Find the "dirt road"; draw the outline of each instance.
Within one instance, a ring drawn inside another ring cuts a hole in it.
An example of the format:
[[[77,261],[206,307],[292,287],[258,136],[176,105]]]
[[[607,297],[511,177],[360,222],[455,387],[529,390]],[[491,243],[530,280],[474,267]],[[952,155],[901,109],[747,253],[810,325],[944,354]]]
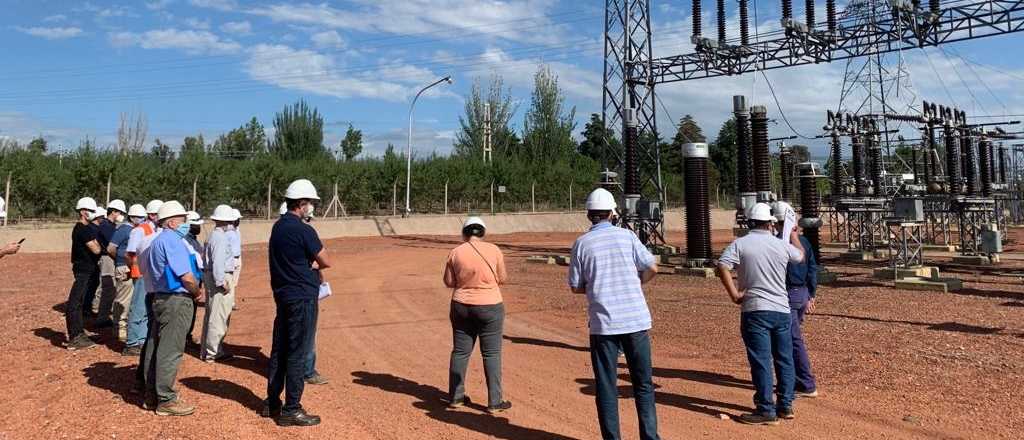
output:
[[[24,254],[0,260],[0,293],[5,302],[0,314],[0,357],[6,368],[0,379],[0,402],[7,413],[0,420],[0,439],[197,438],[472,439],[598,439],[587,338],[585,301],[564,288],[565,267],[527,264],[525,256],[568,249],[571,234],[530,234],[494,238],[507,252],[512,283],[504,289],[507,311],[504,353],[504,387],[514,409],[496,418],[485,414],[479,405],[450,412],[443,406],[451,333],[447,317],[450,294],[440,280],[443,259],[454,242],[452,237],[413,237],[334,240],[328,243],[337,266],[327,274],[336,295],[322,302],[318,338],[318,368],[332,383],[307,387],[303,405],[325,419],[319,427],[282,429],[255,414],[265,393],[273,304],[267,276],[265,250],[258,245],[245,248],[245,268],[227,342],[237,359],[210,366],[187,354],[179,376],[181,396],[199,407],[194,417],[164,419],[139,409],[137,398],[129,394],[135,359],[120,357],[118,343],[79,353],[64,351],[61,305],[71,281],[64,254]],[[892,290],[865,278],[866,269],[835,267],[843,281],[820,290],[818,308],[805,325],[823,399],[797,401],[797,419],[775,427],[749,427],[719,417],[750,411],[752,390],[738,327],[739,315],[716,281],[663,275],[647,290],[656,328],[652,331],[660,429],[664,439],[975,438],[1020,438],[1024,417],[1021,406],[1024,359],[1024,291],[1019,280],[968,275],[965,292],[946,295]],[[472,359],[467,392],[478,402],[486,399],[479,354]],[[632,400],[620,399],[624,438],[638,437]],[[621,380],[624,397],[630,395],[628,381]]]

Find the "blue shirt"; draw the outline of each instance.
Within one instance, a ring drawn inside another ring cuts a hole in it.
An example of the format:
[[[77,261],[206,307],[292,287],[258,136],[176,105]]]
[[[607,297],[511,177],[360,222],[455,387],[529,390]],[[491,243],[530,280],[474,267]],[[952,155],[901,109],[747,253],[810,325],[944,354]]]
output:
[[[286,301],[300,299],[317,299],[321,280],[312,268],[312,263],[323,248],[322,244],[315,230],[294,214],[286,213],[273,226],[268,244],[269,266],[272,290],[276,301]]]
[[[144,272],[146,277],[151,277],[151,284],[154,293],[187,293],[187,289],[181,285],[180,278],[184,275],[193,272],[190,253],[181,235],[172,230],[162,230],[153,241],[147,250],[149,254]]]
[[[656,259],[631,231],[603,222],[593,226],[587,233],[577,239],[572,249],[568,280],[569,285],[574,288],[585,287],[587,296],[590,333],[594,335],[616,335],[633,333],[651,329],[652,321],[641,285],[640,273],[655,266]]]
[[[811,298],[814,298],[816,293],[817,277],[817,267],[811,245],[807,238],[802,235],[799,237],[805,256],[804,262],[798,263],[790,262],[787,267],[787,278],[786,280],[787,288],[793,288],[806,287]]]
[[[101,247],[104,251],[114,235],[116,226],[106,218],[101,218],[97,227],[97,239]]]
[[[109,243],[116,246],[116,253],[115,266],[127,266],[125,255],[127,250],[127,245],[133,225],[126,221],[118,226]]]
[[[227,234],[228,240],[233,257],[241,257],[241,246],[240,233],[236,227],[228,231],[227,230]]]

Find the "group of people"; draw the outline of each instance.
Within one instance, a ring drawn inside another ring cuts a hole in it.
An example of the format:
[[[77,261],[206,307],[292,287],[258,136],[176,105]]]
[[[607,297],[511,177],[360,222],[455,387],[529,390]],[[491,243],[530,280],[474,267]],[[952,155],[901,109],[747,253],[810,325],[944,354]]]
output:
[[[732,301],[741,306],[741,334],[747,350],[755,392],[755,411],[737,418],[741,423],[775,425],[779,418],[794,419],[794,395],[810,398],[818,396],[800,326],[806,312],[813,308],[817,269],[809,241],[797,233],[795,213],[785,202],[771,206],[760,202],[747,212],[749,233],[730,244],[719,259],[717,272]],[[618,358],[624,356],[632,385],[641,440],[659,440],[657,424],[650,335],[652,320],[642,287],[657,275],[657,260],[632,231],[617,227],[617,204],[613,195],[605,189],[596,189],[588,197],[585,208],[592,227],[575,241],[570,256],[568,283],[571,292],[586,295],[590,338],[590,356],[596,387],[595,399],[602,439],[620,439],[617,380]],[[500,287],[507,279],[504,260],[499,248],[483,241],[486,229],[482,220],[473,216],[465,222],[462,232],[464,242],[449,253],[444,272],[444,284],[453,289],[450,314],[453,337],[449,374],[449,407],[461,407],[469,401],[464,388],[467,360],[478,338],[488,390],[488,413],[511,409],[511,403],[504,399],[501,384],[501,347],[504,312]],[[737,271],[738,284],[733,280],[732,271]],[[778,396],[773,400],[773,388]]]
[[[96,327],[115,327],[127,353],[140,355],[135,391],[145,395],[143,406],[159,415],[190,415],[195,408],[181,400],[174,389],[175,376],[195,322],[196,302],[205,291],[205,319],[199,345],[199,358],[212,363],[232,358],[223,345],[242,266],[237,210],[225,205],[218,206],[209,218],[216,224],[205,243],[198,241],[203,218],[174,201],[134,205],[126,210],[122,201],[114,199],[102,212],[90,197],[78,201],[79,221],[72,232],[72,261],[74,281],[66,307],[69,350],[80,350],[95,345],[83,329],[83,309],[91,310],[94,295],[99,309]],[[793,209],[781,202],[774,208],[761,202],[747,211],[750,232],[728,246],[718,261],[717,272],[731,300],[741,306],[741,333],[750,363],[756,411],[738,417],[742,423],[777,424],[779,419],[792,419],[794,396],[817,397],[817,390],[799,327],[806,312],[813,308],[817,270],[809,242],[797,233]],[[631,231],[617,227],[616,198],[603,188],[589,194],[586,205],[591,228],[573,243],[568,273],[569,290],[586,296],[599,425],[603,439],[619,439],[617,360],[624,356],[631,380],[642,439],[658,439],[650,335],[652,319],[642,287],[657,275],[657,260]],[[327,383],[315,368],[315,340],[319,300],[328,288],[320,271],[332,267],[327,252],[311,223],[319,197],[312,183],[302,178],[289,185],[268,242],[270,281],[276,308],[266,396],[261,414],[282,426],[314,426],[321,421],[300,405],[305,384]],[[486,411],[493,414],[511,409],[501,387],[502,336],[505,313],[500,287],[508,278],[502,250],[484,240],[487,225],[478,217],[470,217],[462,227],[463,242],[449,253],[443,273],[444,284],[453,290],[449,314],[453,336],[449,370],[448,406],[455,409],[470,402],[465,390],[466,371],[470,354],[479,339],[488,391]]]

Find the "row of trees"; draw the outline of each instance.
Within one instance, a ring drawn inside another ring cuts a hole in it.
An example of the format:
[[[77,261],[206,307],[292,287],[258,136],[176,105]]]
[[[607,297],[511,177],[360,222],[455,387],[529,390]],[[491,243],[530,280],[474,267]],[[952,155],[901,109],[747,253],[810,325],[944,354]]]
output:
[[[300,100],[274,115],[272,137],[256,117],[209,142],[201,135],[186,137],[177,148],[155,139],[149,152],[134,148],[100,148],[87,139],[74,152],[51,152],[42,136],[25,145],[0,144],[0,178],[11,175],[11,213],[16,217],[38,218],[69,215],[76,199],[86,194],[103,200],[109,178],[111,196],[134,203],[156,198],[192,201],[194,184],[197,208],[207,211],[217,204],[228,203],[254,215],[266,215],[268,186],[271,198],[278,201],[287,182],[302,177],[312,179],[328,201],[336,184],[340,200],[351,214],[390,214],[394,195],[405,193],[405,156],[389,144],[382,156],[363,156],[363,133],[350,125],[336,149],[324,145],[324,119],[317,109]],[[539,209],[563,209],[573,202],[578,208],[605,165],[606,148],[621,149],[621,143],[596,113],[591,115],[577,142],[575,108],[567,106],[556,76],[544,67],[535,74],[534,88],[519,131],[512,124],[518,108],[500,76],[494,76],[485,84],[478,80],[469,93],[451,154],[413,157],[412,206],[416,212],[442,212],[446,186],[451,210],[488,211],[492,185],[506,187],[494,200],[504,210],[528,209],[535,199]],[[689,114],[679,120],[675,134],[666,141],[644,133],[641,141],[661,151],[662,176],[670,206],[683,202],[681,145],[687,142],[707,142],[702,130]],[[730,201],[735,181],[735,123],[726,121],[711,146],[711,196]],[[482,162],[485,129],[489,120],[494,161],[489,164]]]

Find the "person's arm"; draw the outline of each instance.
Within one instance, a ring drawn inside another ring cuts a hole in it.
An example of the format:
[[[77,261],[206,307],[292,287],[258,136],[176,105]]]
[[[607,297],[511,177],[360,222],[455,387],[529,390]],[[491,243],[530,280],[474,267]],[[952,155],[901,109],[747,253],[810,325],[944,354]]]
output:
[[[582,263],[578,246],[580,245],[578,240],[573,246],[570,255],[570,260],[568,278],[568,282],[571,292],[575,294],[586,294],[587,290],[586,283],[583,277]]]
[[[10,243],[4,246],[0,251],[0,259],[7,255],[12,255],[17,253],[20,249],[20,244],[15,242],[16,243]]]
[[[807,269],[806,286],[808,290],[810,298],[812,299],[816,296],[817,276],[818,269],[816,260],[812,249],[811,249],[809,241],[803,238],[804,241],[807,246],[804,247],[805,251],[805,258],[807,262]]]
[[[316,255],[315,260],[320,270],[326,269],[332,267],[326,248],[322,248]]]
[[[637,237],[633,234],[632,238],[634,254],[634,264],[639,270],[638,275],[643,285],[654,279],[657,274],[657,259]]]
[[[180,276],[180,280],[182,285],[188,292],[193,298],[199,298],[201,293],[199,284],[191,272],[185,274]]]
[[[789,258],[789,262],[796,263],[802,263],[804,259],[804,254],[803,247],[800,241],[799,235],[795,229],[790,234],[790,239],[786,246]]]
[[[233,258],[224,234],[214,234],[207,245],[209,253],[212,257],[211,266],[211,274],[215,285],[222,287],[226,286],[226,272],[229,262],[233,265]]]
[[[736,304],[741,304],[743,301],[743,295],[738,290],[733,279],[730,268],[727,265],[721,264],[716,265],[716,272],[732,302]]]
[[[446,262],[443,277],[443,281],[446,287],[451,288],[458,288],[456,279],[452,255],[450,255]]]
[[[101,247],[96,238],[85,243],[87,247],[94,255],[100,255],[102,252]]]
[[[502,285],[506,283],[508,279],[508,275],[506,269],[504,257],[502,252],[498,248],[498,254],[496,266],[497,277],[498,275],[497,284]]]

